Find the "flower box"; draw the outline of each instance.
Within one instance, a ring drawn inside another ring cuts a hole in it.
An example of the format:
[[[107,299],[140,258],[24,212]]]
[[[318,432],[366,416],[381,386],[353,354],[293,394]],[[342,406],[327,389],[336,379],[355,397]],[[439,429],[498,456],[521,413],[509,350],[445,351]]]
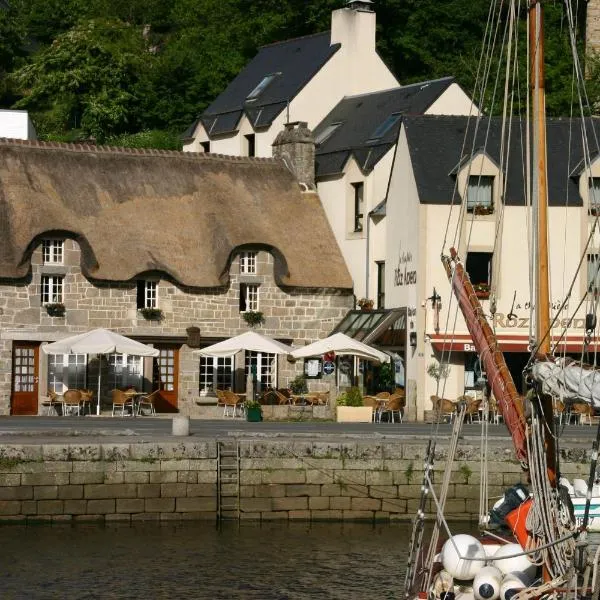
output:
[[[64,317],[65,313],[65,308],[64,304],[60,303],[53,303],[49,304],[46,304],[45,307],[49,316],[54,317]]]
[[[263,324],[265,320],[263,313],[259,311],[247,311],[242,314],[245,322],[251,327],[258,325]]]
[[[251,406],[246,408],[246,420],[249,422],[258,422],[262,421],[262,410],[260,406],[256,407]]]
[[[373,419],[373,408],[369,406],[336,406],[336,416],[337,422],[363,422],[370,423]]]
[[[162,320],[163,316],[163,311],[159,308],[150,307],[146,307],[139,310],[139,311],[143,318],[147,320],[153,320],[158,321]]]
[[[481,205],[475,205],[472,209],[473,216],[474,215],[480,216],[485,215],[490,215],[494,213],[494,209],[493,206]]]
[[[490,295],[490,291],[488,290],[475,290],[475,294],[477,298],[482,299],[489,299]]]

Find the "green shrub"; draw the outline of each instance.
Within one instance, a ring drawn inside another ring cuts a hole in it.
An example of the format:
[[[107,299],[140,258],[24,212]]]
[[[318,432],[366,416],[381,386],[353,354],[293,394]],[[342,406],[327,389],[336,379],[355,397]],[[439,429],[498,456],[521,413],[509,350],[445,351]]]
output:
[[[305,375],[303,374],[299,374],[289,383],[289,387],[294,394],[304,394],[308,392],[308,388]]]
[[[363,401],[362,396],[360,390],[356,387],[352,387],[347,391],[340,395],[337,399],[337,406],[351,406],[356,407],[363,406]]]

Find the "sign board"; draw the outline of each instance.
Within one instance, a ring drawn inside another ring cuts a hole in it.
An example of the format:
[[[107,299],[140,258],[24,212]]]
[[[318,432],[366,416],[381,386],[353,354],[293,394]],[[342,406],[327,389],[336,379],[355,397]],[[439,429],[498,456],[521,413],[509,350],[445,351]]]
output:
[[[335,363],[331,361],[325,361],[323,364],[323,373],[327,375],[334,373],[335,369]]]
[[[319,358],[311,358],[305,359],[304,366],[304,373],[307,378],[317,378],[321,377],[322,365],[322,360]]]

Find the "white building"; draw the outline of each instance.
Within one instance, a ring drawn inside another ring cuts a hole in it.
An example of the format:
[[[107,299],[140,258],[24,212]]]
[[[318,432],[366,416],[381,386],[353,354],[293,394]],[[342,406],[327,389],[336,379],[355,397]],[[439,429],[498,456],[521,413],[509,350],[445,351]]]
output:
[[[36,132],[34,127],[30,119],[27,111],[17,110],[10,110],[0,109],[0,138],[5,138],[31,140],[37,139]]]

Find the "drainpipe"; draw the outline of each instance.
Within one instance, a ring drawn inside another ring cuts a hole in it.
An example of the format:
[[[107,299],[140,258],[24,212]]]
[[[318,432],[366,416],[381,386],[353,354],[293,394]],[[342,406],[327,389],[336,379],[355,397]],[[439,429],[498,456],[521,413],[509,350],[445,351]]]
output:
[[[372,209],[367,215],[366,234],[366,253],[365,258],[366,262],[365,271],[365,293],[364,297],[369,299],[369,287],[370,265],[369,263],[370,259],[370,224],[373,211]]]

